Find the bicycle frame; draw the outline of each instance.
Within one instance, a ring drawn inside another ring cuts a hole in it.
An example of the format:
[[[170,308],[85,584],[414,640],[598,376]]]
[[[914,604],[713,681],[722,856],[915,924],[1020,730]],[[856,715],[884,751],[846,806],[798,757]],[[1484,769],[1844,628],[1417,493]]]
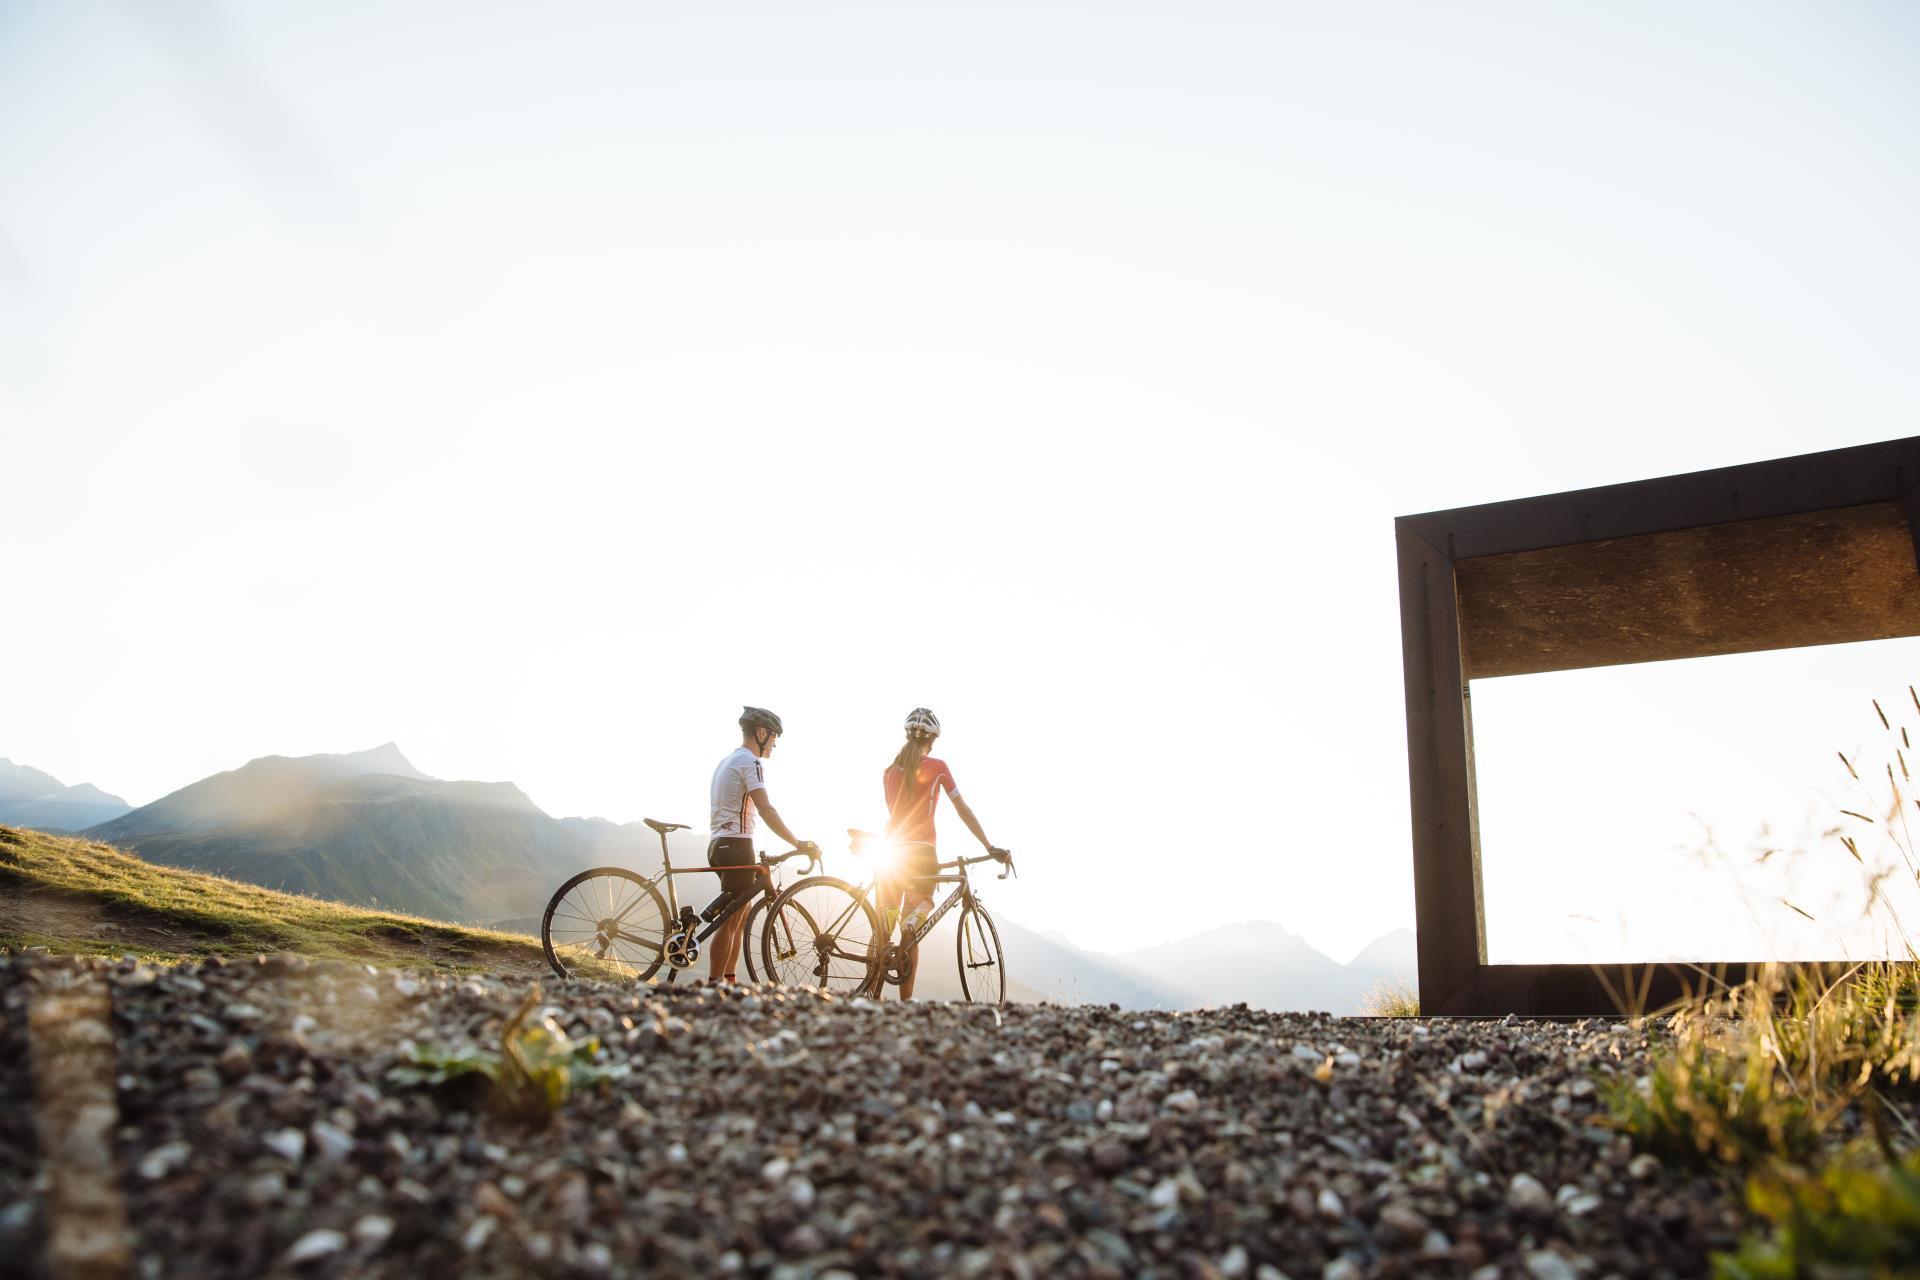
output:
[[[800,850],[769,860],[762,856],[750,864],[726,864],[676,868],[672,864],[665,832],[658,832],[662,853],[662,869],[647,880],[658,887],[664,882],[667,899],[669,925],[677,925],[682,910],[673,881],[676,876],[696,874],[715,874],[731,870],[752,870],[757,872],[755,889],[738,896],[706,927],[692,936],[696,943],[703,943],[736,915],[763,900],[769,902],[779,891],[774,874],[775,868],[798,854]],[[818,858],[812,858],[809,866],[816,864]]]

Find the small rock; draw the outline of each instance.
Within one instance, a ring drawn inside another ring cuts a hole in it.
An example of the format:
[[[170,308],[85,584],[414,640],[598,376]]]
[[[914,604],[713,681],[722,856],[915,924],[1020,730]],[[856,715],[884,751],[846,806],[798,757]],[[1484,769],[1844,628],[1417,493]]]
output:
[[[1297,1059],[1318,1063],[1322,1058],[1321,1053],[1313,1047],[1303,1042],[1294,1044],[1290,1054]]]
[[[1411,1244],[1424,1238],[1431,1227],[1426,1218],[1418,1212],[1407,1206],[1396,1203],[1389,1203],[1380,1209],[1378,1221],[1382,1234],[1391,1240],[1404,1244]]]
[[[1325,1264],[1322,1270],[1322,1280],[1361,1280],[1363,1273],[1360,1267],[1349,1258],[1340,1256]]]
[[[1191,1114],[1199,1108],[1201,1102],[1195,1090],[1187,1089],[1170,1094],[1163,1101],[1163,1109],[1181,1114]]]
[[[1634,1157],[1628,1164],[1627,1169],[1628,1175],[1635,1180],[1644,1181],[1654,1178],[1661,1171],[1661,1162],[1652,1154],[1644,1153]]]
[[[1148,1198],[1150,1204],[1157,1208],[1164,1208],[1177,1205],[1180,1197],[1180,1189],[1178,1184],[1173,1178],[1166,1178],[1157,1183],[1150,1192]]]
[[[383,1215],[369,1214],[360,1218],[355,1222],[352,1233],[355,1240],[362,1248],[370,1252],[378,1249],[392,1235],[394,1228],[393,1220]]]
[[[1510,1208],[1520,1213],[1543,1214],[1550,1212],[1554,1204],[1552,1196],[1538,1179],[1526,1173],[1520,1173],[1513,1176],[1509,1185],[1507,1198]]]
[[[251,1069],[253,1061],[252,1052],[244,1042],[235,1039],[229,1043],[216,1060],[216,1065],[221,1074],[229,1081],[237,1080],[246,1075]]]
[[[1323,1217],[1335,1220],[1343,1218],[1345,1214],[1344,1206],[1338,1194],[1330,1188],[1321,1188],[1316,1201],[1316,1210]]]
[[[256,1208],[266,1208],[278,1202],[286,1193],[286,1181],[283,1175],[276,1170],[250,1177],[242,1186],[241,1193],[245,1202]]]
[[[158,1181],[186,1163],[193,1152],[189,1143],[182,1141],[173,1141],[153,1149],[140,1162],[138,1169],[141,1177],[148,1181]]]
[[[314,1122],[310,1128],[311,1143],[317,1158],[322,1164],[337,1164],[347,1159],[354,1150],[354,1138],[338,1126],[323,1120]]]
[[[1100,1173],[1111,1175],[1127,1167],[1131,1158],[1127,1145],[1115,1140],[1108,1140],[1095,1144],[1092,1153],[1093,1164]]]
[[[1249,1268],[1249,1257],[1245,1247],[1236,1244],[1228,1249],[1219,1259],[1218,1266],[1222,1276],[1227,1280],[1238,1280],[1246,1275]]]
[[[314,1229],[300,1237],[289,1249],[284,1258],[288,1264],[297,1266],[329,1257],[347,1247],[347,1237],[339,1231],[328,1229]]]
[[[811,1209],[816,1199],[816,1188],[810,1180],[804,1177],[795,1177],[787,1185],[786,1192],[789,1202],[796,1208],[804,1212]]]
[[[297,1129],[284,1129],[266,1135],[262,1140],[262,1144],[274,1153],[294,1164],[299,1164],[304,1155],[307,1143],[306,1135]]]
[[[1600,1195],[1590,1192],[1582,1192],[1568,1199],[1564,1204],[1565,1212],[1574,1217],[1587,1217],[1602,1207],[1603,1201]]]
[[[1526,1254],[1525,1263],[1528,1274],[1535,1280],[1579,1280],[1579,1273],[1573,1265],[1559,1254],[1544,1249]]]
[[[498,1218],[511,1218],[517,1215],[518,1209],[512,1200],[500,1188],[490,1181],[483,1181],[475,1189],[473,1196],[474,1205],[483,1214]]]
[[[764,1164],[761,1170],[761,1176],[764,1181],[770,1184],[777,1184],[784,1180],[791,1168],[791,1162],[783,1157],[775,1157]]]

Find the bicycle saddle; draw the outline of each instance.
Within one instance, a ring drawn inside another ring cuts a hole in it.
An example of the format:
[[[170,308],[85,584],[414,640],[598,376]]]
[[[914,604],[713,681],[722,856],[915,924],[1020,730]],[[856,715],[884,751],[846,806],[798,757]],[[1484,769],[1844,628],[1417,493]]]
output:
[[[686,824],[665,823],[646,817],[643,821],[646,826],[663,835],[672,831],[689,829]]]

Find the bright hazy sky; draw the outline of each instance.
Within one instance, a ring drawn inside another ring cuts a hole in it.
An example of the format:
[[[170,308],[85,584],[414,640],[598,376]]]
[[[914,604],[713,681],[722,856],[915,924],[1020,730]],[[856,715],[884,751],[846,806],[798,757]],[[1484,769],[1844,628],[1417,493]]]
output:
[[[994,839],[1019,851],[1023,877],[989,898],[1024,923],[1118,950],[1239,918],[1277,918],[1338,957],[1413,919],[1392,516],[1909,435],[1919,422],[1920,12],[1907,5],[690,5],[56,4],[0,7],[0,397],[7,550],[0,754],[143,801],[254,756],[362,749],[392,738],[430,774],[517,781],[550,813],[695,820],[742,701],[786,716],[772,797],[805,836],[881,821],[879,777],[909,706],[932,705],[949,728],[941,749]],[[1494,682],[1475,690],[1494,951],[1551,952],[1616,905],[1594,899],[1596,849],[1632,846],[1611,868],[1672,865],[1678,806],[1707,808],[1731,848],[1765,820],[1798,821],[1883,703],[1920,672],[1912,649]],[[1734,733],[1777,785],[1745,791],[1703,755]],[[1687,715],[1745,703],[1748,720],[1708,731]]]

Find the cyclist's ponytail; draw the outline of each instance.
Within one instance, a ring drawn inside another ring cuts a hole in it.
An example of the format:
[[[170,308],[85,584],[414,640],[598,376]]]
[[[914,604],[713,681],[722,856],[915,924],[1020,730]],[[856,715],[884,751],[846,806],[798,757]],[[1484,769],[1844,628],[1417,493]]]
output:
[[[902,789],[899,796],[904,799],[917,786],[919,766],[930,751],[932,739],[918,735],[909,736],[896,756],[892,767],[902,770]]]

